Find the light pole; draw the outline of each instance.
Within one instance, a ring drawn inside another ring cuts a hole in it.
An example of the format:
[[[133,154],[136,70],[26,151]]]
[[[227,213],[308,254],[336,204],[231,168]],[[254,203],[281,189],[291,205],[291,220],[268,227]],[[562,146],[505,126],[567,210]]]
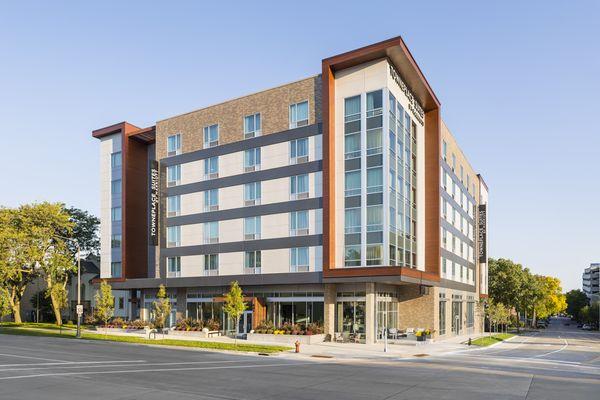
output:
[[[62,236],[58,235],[55,235],[56,238],[60,238],[66,240],[72,241],[76,245],[77,249],[77,307],[76,305],[77,323],[76,338],[81,338],[81,317],[82,313],[81,300],[81,250],[78,242],[76,239]]]

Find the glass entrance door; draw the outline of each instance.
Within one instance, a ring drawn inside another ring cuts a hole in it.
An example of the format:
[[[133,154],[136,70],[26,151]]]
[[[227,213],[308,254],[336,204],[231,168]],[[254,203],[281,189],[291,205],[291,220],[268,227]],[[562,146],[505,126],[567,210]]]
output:
[[[252,325],[253,311],[245,311],[243,315],[240,317],[239,326],[239,333],[249,333],[252,329]]]

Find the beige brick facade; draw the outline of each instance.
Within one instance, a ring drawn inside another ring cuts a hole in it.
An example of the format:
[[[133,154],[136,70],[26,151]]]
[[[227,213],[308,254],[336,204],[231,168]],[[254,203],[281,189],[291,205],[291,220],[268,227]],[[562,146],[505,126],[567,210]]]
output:
[[[267,135],[289,129],[289,105],[306,100],[309,102],[309,125],[321,121],[321,76],[315,76],[232,100],[157,122],[156,127],[156,155],[158,160],[167,157],[167,137],[177,133],[181,134],[182,148],[183,153],[203,149],[203,128],[215,124],[219,124],[219,144],[230,143],[244,139],[244,117],[256,113],[261,113],[262,135]]]

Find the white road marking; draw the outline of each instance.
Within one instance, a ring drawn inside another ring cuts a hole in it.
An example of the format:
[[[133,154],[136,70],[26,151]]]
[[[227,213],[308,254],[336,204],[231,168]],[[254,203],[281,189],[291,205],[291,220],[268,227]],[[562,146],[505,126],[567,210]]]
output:
[[[565,339],[563,339],[565,343],[564,344],[561,348],[547,353],[530,357],[531,358],[537,358],[546,356],[552,354],[557,353],[565,349],[569,346],[568,341]],[[561,336],[558,337],[561,338]]]
[[[113,361],[87,361],[83,362],[69,361],[49,363],[22,364],[0,364],[0,368],[11,367],[34,367],[38,366],[42,367],[47,366],[73,365],[90,364],[105,364],[128,363],[145,363],[147,360],[115,360]]]
[[[124,370],[102,371],[71,372],[61,373],[50,373],[26,375],[22,375],[6,377],[0,377],[0,380],[10,380],[45,377],[62,376],[94,375],[107,374],[127,374],[153,372],[185,371],[208,370],[252,368],[271,367],[280,367],[306,365],[310,365],[315,364],[312,362],[303,362],[299,363],[284,363],[262,364],[241,365],[229,366],[203,367],[171,368],[142,369],[138,370]]]
[[[35,359],[46,361],[65,362],[67,362],[64,360],[52,359],[37,357],[30,356],[26,356],[10,354],[0,353],[0,356],[12,357],[16,358]]]
[[[123,366],[123,364],[117,365],[112,364],[114,363],[106,362],[109,364],[97,365],[99,364],[91,365],[73,365],[62,363],[50,366],[36,366],[25,368],[13,368],[4,370],[0,369],[0,372],[24,371],[46,369],[59,369],[90,368],[103,368],[116,367]],[[234,363],[240,363],[240,360],[223,360],[221,361],[207,361],[185,362],[150,363],[145,362],[142,364],[138,364],[144,367],[149,366],[158,366],[181,365],[215,364]]]

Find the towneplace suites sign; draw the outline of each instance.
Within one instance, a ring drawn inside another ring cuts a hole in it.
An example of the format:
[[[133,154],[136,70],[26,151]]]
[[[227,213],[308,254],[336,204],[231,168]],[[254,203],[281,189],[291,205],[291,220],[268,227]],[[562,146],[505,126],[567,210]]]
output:
[[[151,245],[156,246],[158,245],[158,224],[159,198],[160,178],[158,161],[152,160],[150,164],[150,197],[149,220],[149,241]]]
[[[487,244],[487,204],[483,204],[478,206],[478,253],[479,263],[487,263],[487,256],[486,252]]]

